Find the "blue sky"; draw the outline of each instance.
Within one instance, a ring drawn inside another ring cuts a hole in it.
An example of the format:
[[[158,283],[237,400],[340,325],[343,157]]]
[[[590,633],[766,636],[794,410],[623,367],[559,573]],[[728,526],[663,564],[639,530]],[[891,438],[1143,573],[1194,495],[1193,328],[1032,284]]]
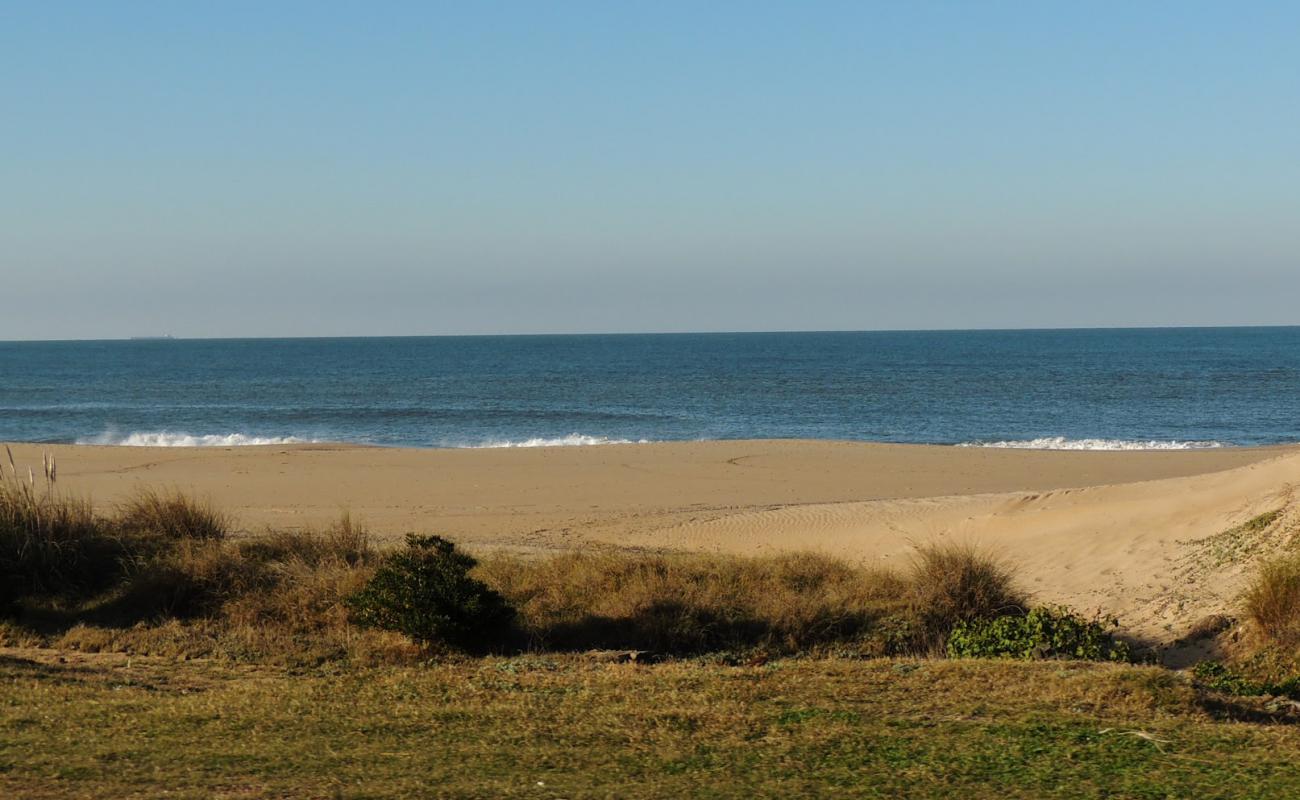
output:
[[[924,328],[1300,323],[1300,5],[1216,3],[299,3],[0,3],[0,339],[106,337],[161,333],[195,336]]]

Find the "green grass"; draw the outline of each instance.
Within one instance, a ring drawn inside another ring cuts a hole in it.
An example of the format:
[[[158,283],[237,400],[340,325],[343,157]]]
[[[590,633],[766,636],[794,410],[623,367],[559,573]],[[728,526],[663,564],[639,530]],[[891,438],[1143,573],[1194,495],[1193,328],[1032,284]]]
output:
[[[1225,720],[1214,698],[1200,695],[1183,676],[1158,669],[1094,664],[795,659],[742,668],[689,660],[650,666],[601,663],[575,656],[476,659],[419,666],[300,672],[227,663],[75,656],[61,664],[47,651],[12,651],[0,657],[0,797],[218,797],[805,797],[1300,797],[1300,729],[1290,725]]]

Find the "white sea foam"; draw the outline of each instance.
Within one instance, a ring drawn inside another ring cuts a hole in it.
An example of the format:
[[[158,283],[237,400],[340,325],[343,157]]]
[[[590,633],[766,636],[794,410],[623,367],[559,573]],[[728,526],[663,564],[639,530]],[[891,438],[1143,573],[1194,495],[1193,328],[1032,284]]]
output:
[[[222,447],[295,444],[316,441],[291,436],[279,437],[266,437],[254,436],[241,433],[198,435],[165,431],[146,431],[125,434],[105,433],[95,437],[78,439],[77,444],[87,444],[144,447]]]
[[[572,433],[566,436],[551,438],[536,437],[523,440],[493,440],[477,444],[462,446],[470,448],[519,448],[604,445],[615,444],[644,444],[650,441],[645,439],[637,440],[621,439]]]
[[[1217,441],[1131,440],[1090,438],[1086,439],[1070,439],[1060,436],[1021,440],[962,443],[958,447],[975,447],[1015,449],[1062,450],[1092,450],[1115,451],[1146,450],[1185,450],[1208,449],[1223,447],[1223,443]]]

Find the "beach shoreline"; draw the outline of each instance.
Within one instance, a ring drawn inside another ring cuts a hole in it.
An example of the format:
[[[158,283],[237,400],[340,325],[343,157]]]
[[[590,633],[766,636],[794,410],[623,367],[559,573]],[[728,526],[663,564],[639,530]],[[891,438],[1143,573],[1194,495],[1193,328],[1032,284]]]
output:
[[[822,440],[751,439],[517,448],[418,448],[323,442],[229,447],[143,447],[9,443],[19,466],[39,469],[44,452],[59,458],[59,488],[88,497],[99,507],[112,506],[142,486],[173,487],[208,498],[236,517],[240,528],[320,526],[335,518],[343,508],[362,518],[381,536],[416,529],[436,528],[477,538],[479,528],[496,524],[506,533],[531,516],[592,512],[604,522],[632,515],[667,515],[704,509],[738,511],[796,505],[951,497],[1018,492],[1042,492],[1187,477],[1233,469],[1300,452],[1300,445],[1164,450],[1100,451],[1012,449]],[[625,520],[630,528],[649,531],[654,525]]]
[[[821,440],[749,439],[517,448],[418,448],[323,442],[227,447],[150,447],[9,443],[20,468],[34,466],[38,475],[44,452],[59,458],[59,488],[88,497],[100,508],[119,502],[141,486],[173,487],[208,498],[235,516],[241,529],[327,525],[344,508],[361,517],[381,536],[431,527],[478,539],[479,529],[496,524],[503,532],[536,527],[517,523],[532,517],[587,513],[606,523],[629,516],[666,515],[709,509],[731,512],[794,505],[914,499],[1073,489],[1184,477],[1228,470],[1299,452],[1300,445],[1164,450],[1043,450]],[[655,526],[625,518],[626,527],[649,532]]]

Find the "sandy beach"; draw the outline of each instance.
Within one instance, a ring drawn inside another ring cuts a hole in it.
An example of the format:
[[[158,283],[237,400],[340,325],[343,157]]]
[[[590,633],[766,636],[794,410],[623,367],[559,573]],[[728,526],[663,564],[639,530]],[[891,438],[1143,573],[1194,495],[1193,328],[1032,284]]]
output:
[[[438,532],[479,551],[547,552],[575,548],[626,548],[755,554],[786,550],[812,550],[870,563],[902,563],[913,544],[949,537],[988,545],[1016,565],[1036,599],[1118,614],[1133,633],[1168,642],[1202,616],[1229,608],[1240,585],[1241,567],[1205,565],[1204,541],[1264,512],[1285,508],[1279,531],[1298,522],[1292,493],[1300,478],[1300,450],[1294,447],[1122,452],[1029,451],[837,442],[765,440],[514,449],[425,450],[323,445],[222,448],[149,448],[11,445],[19,465],[39,465],[43,449],[57,455],[60,489],[91,498],[97,507],[108,508],[140,487],[174,487],[208,499],[231,514],[247,536],[272,527],[310,528],[326,525],[346,509],[382,540],[395,540],[406,531]]]

